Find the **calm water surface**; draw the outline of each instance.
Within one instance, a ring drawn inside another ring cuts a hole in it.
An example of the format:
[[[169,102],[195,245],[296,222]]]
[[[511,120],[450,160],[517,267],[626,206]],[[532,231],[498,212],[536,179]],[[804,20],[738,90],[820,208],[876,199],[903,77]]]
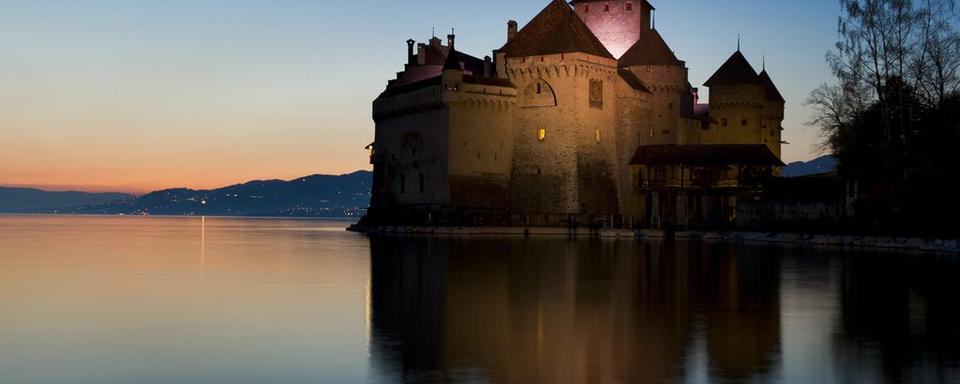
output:
[[[0,383],[445,383],[668,383],[757,382],[802,383],[960,382],[960,259],[948,256],[696,243],[674,244],[553,239],[455,238],[369,238],[343,231],[347,223],[331,221],[108,217],[0,217]]]

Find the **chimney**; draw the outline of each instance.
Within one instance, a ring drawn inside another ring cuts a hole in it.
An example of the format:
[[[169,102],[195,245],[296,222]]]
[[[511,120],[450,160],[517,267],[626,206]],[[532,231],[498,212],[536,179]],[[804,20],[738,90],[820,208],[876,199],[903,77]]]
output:
[[[656,29],[655,9],[650,3],[646,1],[641,1],[641,34],[652,29]]]
[[[484,59],[484,71],[483,76],[486,77],[492,77],[493,75],[493,67],[492,58],[489,56],[485,56]]]
[[[414,53],[414,49],[416,42],[415,40],[411,39],[410,39],[406,41],[408,50],[407,49],[408,55],[408,64],[413,65],[415,61],[416,58]]]
[[[512,20],[508,21],[508,27],[507,40],[508,42],[512,40],[514,38],[518,31],[518,24],[515,20]]]

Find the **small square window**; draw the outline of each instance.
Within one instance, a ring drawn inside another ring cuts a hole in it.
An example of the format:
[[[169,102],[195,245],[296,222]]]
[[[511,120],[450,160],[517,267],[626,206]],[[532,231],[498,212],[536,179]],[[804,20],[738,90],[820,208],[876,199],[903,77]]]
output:
[[[609,4],[605,4],[604,8],[604,12],[609,12],[610,10],[610,6]]]
[[[748,124],[748,120],[746,119],[742,119],[741,124],[743,126],[747,126]]]
[[[633,4],[629,2],[627,4],[626,2],[625,9],[627,11],[632,11],[633,9]]]

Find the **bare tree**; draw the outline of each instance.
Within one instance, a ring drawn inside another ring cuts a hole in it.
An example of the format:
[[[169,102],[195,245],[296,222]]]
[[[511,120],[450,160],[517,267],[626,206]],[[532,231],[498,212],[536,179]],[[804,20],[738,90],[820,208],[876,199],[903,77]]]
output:
[[[891,108],[904,109],[901,105],[890,106],[884,89],[891,80],[904,83],[919,91],[925,103],[931,106],[939,105],[947,96],[960,91],[960,35],[957,31],[958,15],[954,0],[839,0],[842,10],[838,28],[838,41],[834,50],[828,53],[826,59],[838,81],[836,87],[822,86],[811,93],[806,105],[813,106],[817,113],[810,123],[819,127],[823,135],[830,136],[843,119],[849,119],[875,101],[884,117],[879,127],[885,141],[897,147],[906,146],[910,135],[890,128],[903,125],[903,121],[891,122],[889,118]],[[910,116],[897,115],[898,119],[909,119]],[[841,119],[836,118],[837,113],[847,114]],[[829,142],[829,137],[825,137],[821,144]],[[894,100],[904,100],[903,94]]]

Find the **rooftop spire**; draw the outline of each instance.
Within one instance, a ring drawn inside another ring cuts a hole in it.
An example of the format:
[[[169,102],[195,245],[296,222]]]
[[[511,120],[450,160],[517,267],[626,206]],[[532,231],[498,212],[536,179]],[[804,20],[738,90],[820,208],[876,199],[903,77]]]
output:
[[[737,40],[737,51],[739,52],[741,49],[741,35],[742,34],[738,33]]]

